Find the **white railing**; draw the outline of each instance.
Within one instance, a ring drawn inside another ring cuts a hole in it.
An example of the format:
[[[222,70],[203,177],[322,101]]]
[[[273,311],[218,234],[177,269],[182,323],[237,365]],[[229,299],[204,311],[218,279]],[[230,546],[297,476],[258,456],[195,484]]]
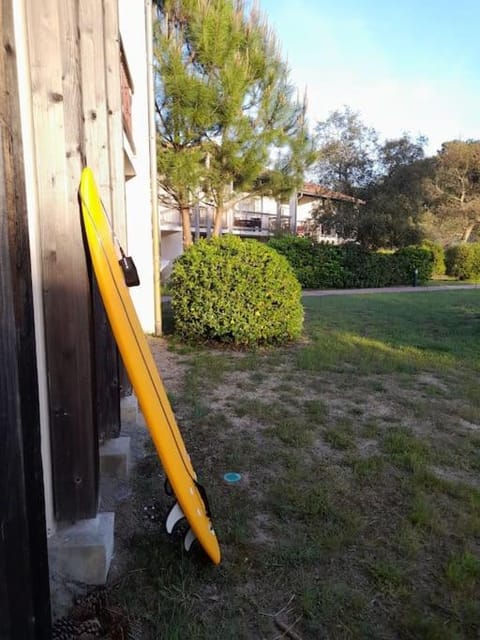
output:
[[[285,215],[277,216],[277,214],[240,210],[235,210],[232,212],[224,214],[222,227],[223,231],[232,231],[247,234],[255,233],[268,234],[272,234],[279,231],[286,231],[290,230],[291,218]],[[214,222],[214,215],[213,210],[207,207],[199,207],[198,210],[193,209],[190,214],[192,232],[198,228],[203,232],[213,228]],[[169,229],[181,227],[181,219],[179,211],[174,209],[163,209],[159,211],[160,226],[165,229]]]

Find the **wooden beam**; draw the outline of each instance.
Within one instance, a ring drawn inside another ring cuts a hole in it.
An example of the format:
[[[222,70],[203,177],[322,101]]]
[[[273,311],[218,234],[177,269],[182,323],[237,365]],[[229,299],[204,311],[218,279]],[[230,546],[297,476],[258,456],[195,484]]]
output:
[[[102,3],[97,0],[79,0],[79,21],[82,99],[84,127],[83,140],[86,164],[93,169],[105,209],[113,225],[112,207],[111,170],[110,132],[107,111],[107,90],[106,51],[104,41],[104,12]],[[116,344],[111,331],[94,276],[92,280],[95,360],[95,410],[99,436],[101,440],[118,436],[120,431],[120,402],[118,373],[119,359]]]
[[[104,14],[104,35],[106,78],[107,112],[107,118],[109,141],[111,200],[112,205],[111,214],[115,233],[126,252],[128,247],[126,215],[125,176],[123,141],[122,108],[120,85],[121,50],[119,29],[118,6],[118,0],[103,0]],[[130,395],[133,390],[119,353],[118,355],[118,373],[119,387],[121,396]]]
[[[12,0],[0,0],[0,321],[1,330],[0,335],[0,423],[2,442],[0,449],[0,493],[6,500],[2,505],[2,523],[0,541],[0,637],[12,639],[50,639],[50,612],[48,562],[46,539],[42,465],[40,449],[40,428],[33,306],[25,187],[16,67]]]
[[[44,304],[49,391],[52,462],[55,511],[57,519],[71,521],[96,516],[98,501],[98,443],[93,406],[92,323],[89,279],[77,198],[81,159],[81,117],[79,57],[76,53],[77,25],[76,0],[39,0],[28,4],[27,21],[30,59],[37,175],[37,187],[43,261]]]
[[[126,229],[125,177],[124,164],[123,135],[120,84],[120,41],[118,17],[118,0],[103,0],[104,12],[104,37],[106,76],[107,120],[109,142],[110,166],[110,180],[112,208],[111,210],[115,232],[126,251],[128,247]]]

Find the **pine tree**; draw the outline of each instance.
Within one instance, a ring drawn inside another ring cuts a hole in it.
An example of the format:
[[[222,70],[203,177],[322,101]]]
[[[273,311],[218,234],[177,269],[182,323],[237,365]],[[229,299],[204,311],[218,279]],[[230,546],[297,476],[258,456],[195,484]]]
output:
[[[300,185],[306,165],[313,160],[311,144],[305,121],[305,100],[298,99],[290,82],[287,66],[281,57],[276,39],[265,21],[256,10],[248,12],[243,2],[230,0],[167,0],[161,4],[161,17],[156,34],[157,95],[160,183],[182,213],[185,245],[191,240],[189,210],[195,199],[201,196],[213,204],[216,210],[213,234],[220,235],[224,211],[244,196],[244,192],[277,195]]]

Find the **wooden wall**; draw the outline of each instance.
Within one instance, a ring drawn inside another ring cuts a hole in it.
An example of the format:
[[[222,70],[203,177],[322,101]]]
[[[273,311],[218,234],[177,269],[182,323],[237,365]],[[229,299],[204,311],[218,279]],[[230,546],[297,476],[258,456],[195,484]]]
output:
[[[27,0],[27,26],[31,76],[35,157],[43,263],[43,293],[45,314],[47,363],[49,375],[50,420],[55,511],[57,519],[71,521],[95,516],[98,502],[98,439],[119,435],[119,406],[118,355],[86,257],[77,193],[82,167],[88,165],[94,170],[106,210],[111,214],[120,237],[124,232],[125,218],[123,171],[123,151],[119,76],[120,72],[117,6],[116,0]]]
[[[28,640],[50,638],[50,611],[42,468],[40,446],[40,429],[34,324],[25,184],[19,114],[19,108],[12,12],[13,0],[0,0],[0,298],[0,431],[1,435],[0,458],[1,531],[0,540],[0,638]]]

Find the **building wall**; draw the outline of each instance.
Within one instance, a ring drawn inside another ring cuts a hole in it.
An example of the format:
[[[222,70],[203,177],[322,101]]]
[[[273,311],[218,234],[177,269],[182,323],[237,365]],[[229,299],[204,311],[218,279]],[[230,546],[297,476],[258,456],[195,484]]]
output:
[[[152,213],[150,134],[150,119],[149,104],[152,99],[148,92],[148,73],[152,73],[147,62],[148,49],[146,35],[146,20],[152,18],[148,14],[148,3],[142,3],[143,11],[138,11],[138,5],[133,11],[132,0],[119,0],[119,16],[120,32],[126,58],[134,85],[132,99],[132,132],[134,149],[125,138],[124,143],[133,174],[126,183],[127,230],[127,245],[129,254],[134,258],[141,282],[141,286],[130,289],[131,295],[143,328],[146,332],[155,333],[154,263]]]
[[[1,435],[0,458],[1,529],[0,542],[0,638],[47,640],[51,638],[47,548],[41,448],[40,419],[36,357],[35,315],[33,298],[26,194],[30,185],[26,183],[23,159],[23,138],[19,112],[21,99],[18,87],[17,56],[17,35],[13,14],[17,3],[12,0],[0,0],[0,161],[0,429]]]
[[[31,186],[35,184],[32,100],[29,79],[29,69],[30,65],[27,40],[25,9],[24,2],[13,2],[13,11],[17,58],[17,70],[19,85],[20,116],[23,140],[25,181],[30,187],[26,192],[32,278],[32,285],[36,342],[36,350],[38,381],[39,409],[45,502],[45,512],[47,535],[52,535],[56,528],[54,510],[50,432],[45,335],[44,310],[42,292],[42,254],[41,250],[37,190]]]
[[[297,209],[297,226],[300,228],[308,227],[308,223],[312,220],[312,210],[318,205],[318,201],[313,201],[302,204],[298,204]],[[315,230],[311,232],[318,242],[326,242],[332,244],[341,244],[344,240],[335,233],[324,233],[320,224]]]
[[[162,232],[161,243],[161,257],[162,281],[166,281],[169,277],[171,273],[173,262],[178,256],[182,254],[183,248],[182,232],[180,231]]]
[[[145,330],[154,330],[152,211],[152,171],[149,116],[148,34],[149,3],[121,1],[123,34],[136,90],[133,103],[133,129],[135,148],[131,154],[134,176],[125,188],[124,141],[120,87],[120,52],[118,0],[39,0],[33,4],[23,0],[13,2],[18,56],[22,133],[25,140],[24,162],[31,255],[41,429],[48,531],[53,533],[57,519],[70,521],[95,515],[98,503],[98,432],[107,438],[118,434],[119,418],[118,365],[116,350],[95,284],[90,276],[82,232],[77,190],[83,166],[92,167],[105,207],[119,238],[126,243],[136,259],[143,285],[131,292]]]

